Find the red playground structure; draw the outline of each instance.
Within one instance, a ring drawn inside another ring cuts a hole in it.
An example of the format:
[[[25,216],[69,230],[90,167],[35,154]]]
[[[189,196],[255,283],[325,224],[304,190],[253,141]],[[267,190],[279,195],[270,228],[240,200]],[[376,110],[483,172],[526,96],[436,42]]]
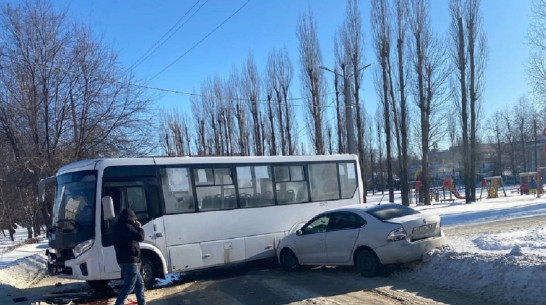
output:
[[[458,199],[465,199],[465,196],[460,195],[460,194],[454,186],[453,183],[453,179],[449,178],[443,180],[443,189],[447,189],[450,190],[453,195]]]

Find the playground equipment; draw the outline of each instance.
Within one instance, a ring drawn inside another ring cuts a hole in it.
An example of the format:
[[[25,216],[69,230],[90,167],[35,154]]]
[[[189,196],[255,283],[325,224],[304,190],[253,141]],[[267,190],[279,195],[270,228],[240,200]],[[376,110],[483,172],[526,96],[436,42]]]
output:
[[[457,198],[458,199],[465,199],[465,196],[460,195],[460,194],[454,186],[453,183],[453,179],[449,178],[443,180],[443,185],[442,190],[444,193],[445,189],[446,189],[450,191],[450,199],[445,199],[445,192],[443,198],[441,201],[453,201],[452,197],[451,199],[451,194]]]
[[[498,198],[498,189],[499,185],[501,186],[503,191],[504,197],[507,197],[506,192],[504,186],[503,181],[501,176],[495,176],[491,177],[484,177],[482,180],[482,185],[480,193],[480,200],[482,197],[483,190],[485,187],[488,191],[488,194],[487,199],[494,198]]]
[[[526,194],[536,194],[537,192],[537,172],[528,172],[524,173],[520,173],[519,175],[520,179],[520,193],[521,195]]]

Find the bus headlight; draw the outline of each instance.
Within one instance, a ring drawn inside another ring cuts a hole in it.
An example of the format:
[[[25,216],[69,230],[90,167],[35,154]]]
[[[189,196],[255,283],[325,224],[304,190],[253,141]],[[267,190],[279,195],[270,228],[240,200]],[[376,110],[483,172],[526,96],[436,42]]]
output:
[[[74,256],[77,257],[84,253],[85,251],[89,250],[92,246],[94,242],[94,239],[90,239],[90,240],[85,241],[75,246],[73,250]]]

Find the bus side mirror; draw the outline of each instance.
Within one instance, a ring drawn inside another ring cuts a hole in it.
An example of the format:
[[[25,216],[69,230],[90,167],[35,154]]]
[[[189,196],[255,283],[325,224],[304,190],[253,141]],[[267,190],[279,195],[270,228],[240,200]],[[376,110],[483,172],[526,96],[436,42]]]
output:
[[[103,216],[105,221],[108,220],[113,219],[115,216],[114,209],[113,200],[111,196],[104,196],[102,199],[102,205],[104,214]]]
[[[300,229],[296,231],[296,235],[299,236],[303,235],[303,233],[301,229]]]

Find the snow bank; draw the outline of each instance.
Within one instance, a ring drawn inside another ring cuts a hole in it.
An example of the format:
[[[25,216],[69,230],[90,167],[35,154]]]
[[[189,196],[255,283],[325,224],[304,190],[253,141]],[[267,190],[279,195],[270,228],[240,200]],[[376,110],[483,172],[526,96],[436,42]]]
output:
[[[0,284],[4,284],[16,287],[17,288],[26,288],[36,283],[46,276],[47,267],[47,259],[44,253],[38,253],[17,260],[11,263],[0,270]]]
[[[512,304],[536,304],[537,300],[546,300],[546,256],[532,254],[520,253],[521,247],[515,246],[516,251],[502,255],[486,253],[456,252],[451,246],[429,252],[424,258],[422,263],[411,272],[400,273],[395,276],[434,287],[459,291],[463,293],[472,293],[494,302],[504,302]]]
[[[19,288],[26,288],[42,279],[47,274],[47,258],[45,254],[47,247],[47,240],[42,236],[37,240],[41,241],[37,243],[32,243],[35,239],[29,240],[27,237],[26,229],[22,228],[18,228],[15,233],[13,242],[7,237],[0,236],[0,284],[10,285]]]

